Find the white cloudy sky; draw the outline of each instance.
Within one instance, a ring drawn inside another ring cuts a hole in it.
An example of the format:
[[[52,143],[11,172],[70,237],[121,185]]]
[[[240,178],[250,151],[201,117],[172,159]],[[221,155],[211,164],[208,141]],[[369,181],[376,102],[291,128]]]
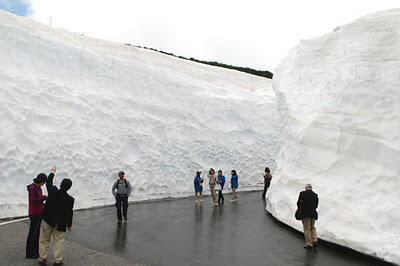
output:
[[[377,11],[400,7],[399,0],[367,0],[363,1],[345,0],[328,1],[318,0],[277,0],[273,1],[243,0],[239,1],[231,0],[185,0],[115,0],[111,1],[93,0],[28,0],[31,4],[32,18],[48,24],[50,15],[54,26],[85,34],[87,36],[150,47],[180,55],[206,60],[214,60],[234,65],[245,66],[273,71],[281,59],[302,39],[306,39],[332,31],[336,26],[348,23],[364,15]]]

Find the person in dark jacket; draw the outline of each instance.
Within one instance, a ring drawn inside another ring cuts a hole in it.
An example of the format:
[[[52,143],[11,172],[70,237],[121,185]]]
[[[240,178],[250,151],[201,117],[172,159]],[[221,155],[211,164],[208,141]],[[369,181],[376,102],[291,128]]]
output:
[[[315,226],[315,222],[318,218],[318,214],[316,210],[318,206],[318,195],[312,191],[312,187],[309,183],[305,187],[305,191],[300,192],[299,197],[297,203],[297,207],[301,210],[302,214],[302,220],[306,245],[304,248],[308,249],[317,248],[318,240]]]
[[[26,258],[37,259],[39,256],[39,241],[40,229],[42,218],[42,214],[44,202],[47,198],[47,196],[43,195],[41,187],[44,185],[47,179],[47,175],[43,173],[39,173],[35,179],[33,179],[33,183],[27,186],[29,202],[29,209],[28,211],[30,223],[29,231],[26,244]]]
[[[225,176],[222,175],[222,170],[220,170],[218,171],[217,182],[220,186],[218,199],[218,203],[219,205],[224,204],[224,197],[222,192],[224,187],[224,185],[226,181]]]
[[[270,174],[270,170],[267,166],[265,169],[265,172],[263,173],[264,181],[264,190],[262,196],[262,198],[265,198],[266,194],[267,191],[270,185],[271,179],[272,179],[272,175]]]
[[[46,186],[48,193],[48,197],[45,204],[43,212],[43,221],[41,227],[41,231],[39,245],[39,265],[46,265],[47,257],[51,235],[53,235],[54,241],[54,261],[53,265],[62,265],[63,263],[62,252],[66,229],[70,232],[72,231],[73,208],[74,202],[74,198],[70,196],[67,192],[72,186],[72,181],[69,179],[63,179],[58,190],[57,186],[53,186],[53,179],[56,171],[56,167],[54,167],[48,177],[46,182]]]

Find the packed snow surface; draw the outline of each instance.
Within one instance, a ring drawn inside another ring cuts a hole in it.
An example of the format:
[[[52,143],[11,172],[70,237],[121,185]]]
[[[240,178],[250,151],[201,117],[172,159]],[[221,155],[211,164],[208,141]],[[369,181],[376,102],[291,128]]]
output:
[[[395,263],[400,265],[400,108],[400,9],[371,14],[347,25],[338,28],[326,35],[305,41],[291,51],[274,72],[273,87],[277,95],[282,124],[282,147],[276,160],[277,166],[272,183],[267,195],[268,200],[267,209],[273,216],[298,230],[302,230],[301,222],[295,220],[294,216],[298,194],[304,187],[306,183],[311,183],[320,200],[319,219],[316,224],[319,237]]]
[[[76,209],[114,203],[111,188],[119,170],[124,170],[134,189],[131,200],[139,200],[192,195],[195,170],[207,170],[211,167],[224,170],[229,181],[231,169],[237,169],[239,176],[239,190],[246,190],[262,187],[262,172],[265,165],[273,165],[277,152],[278,115],[271,80],[236,71],[199,64],[131,46],[93,39],[54,28],[0,11],[0,181],[0,218],[23,215],[27,214],[27,192],[26,187],[39,172],[48,172],[53,165],[57,165],[56,184],[66,177],[73,179],[73,186],[70,192],[76,199]]]

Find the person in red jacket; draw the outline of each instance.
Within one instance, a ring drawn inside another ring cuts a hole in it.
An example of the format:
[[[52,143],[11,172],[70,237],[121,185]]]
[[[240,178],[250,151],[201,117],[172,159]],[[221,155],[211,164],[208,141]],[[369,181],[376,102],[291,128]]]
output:
[[[39,255],[39,241],[40,229],[42,218],[42,214],[44,203],[43,203],[47,198],[47,196],[43,195],[41,187],[46,183],[47,177],[45,173],[39,173],[35,179],[33,179],[33,183],[27,186],[29,202],[29,208],[28,215],[29,213],[30,224],[29,231],[26,243],[26,258],[38,259]]]

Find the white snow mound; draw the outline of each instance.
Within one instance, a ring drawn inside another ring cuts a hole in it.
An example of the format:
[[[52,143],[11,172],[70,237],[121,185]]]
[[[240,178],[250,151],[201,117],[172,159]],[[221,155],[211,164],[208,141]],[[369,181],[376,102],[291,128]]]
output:
[[[124,170],[134,189],[132,200],[185,196],[193,194],[193,181],[196,169],[206,170],[210,167],[224,170],[228,181],[231,168],[238,171],[240,189],[247,190],[262,187],[262,169],[267,164],[273,165],[277,152],[278,116],[271,80],[236,71],[199,64],[131,46],[93,39],[46,26],[31,20],[0,11],[0,182],[0,218],[23,215],[27,214],[27,194],[26,187],[39,172],[47,172],[54,164],[59,168],[56,177],[57,185],[65,176],[73,179],[73,186],[70,192],[76,199],[76,209],[113,203],[111,188],[119,170]]]
[[[289,53],[274,72],[273,87],[277,95],[282,124],[282,147],[276,160],[277,166],[268,196],[267,210],[278,219],[299,230],[303,230],[301,224],[294,217],[298,195],[306,183],[311,183],[315,192],[319,194],[320,201],[319,212],[320,217],[316,225],[319,237],[400,265],[400,99],[400,9],[396,9],[372,14],[347,25],[338,28],[333,32],[320,37],[304,41]]]

